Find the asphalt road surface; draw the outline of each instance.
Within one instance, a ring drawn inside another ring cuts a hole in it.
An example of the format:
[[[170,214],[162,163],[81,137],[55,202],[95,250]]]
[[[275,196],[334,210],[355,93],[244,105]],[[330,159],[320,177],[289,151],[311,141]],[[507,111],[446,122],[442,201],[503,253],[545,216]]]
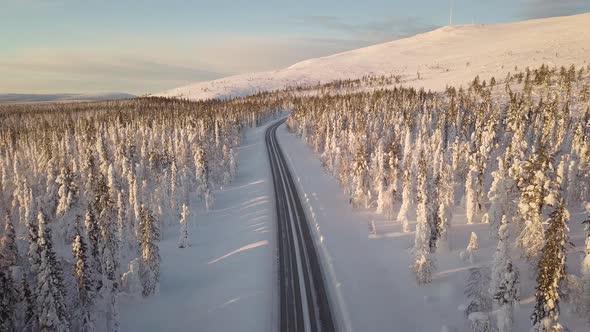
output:
[[[274,123],[267,129],[265,139],[272,172],[276,202],[276,210],[278,222],[278,251],[280,302],[280,331],[335,331],[335,326],[333,321],[321,267],[304,210],[298,195],[297,190],[281,149],[276,138],[276,129],[286,121],[282,119]]]

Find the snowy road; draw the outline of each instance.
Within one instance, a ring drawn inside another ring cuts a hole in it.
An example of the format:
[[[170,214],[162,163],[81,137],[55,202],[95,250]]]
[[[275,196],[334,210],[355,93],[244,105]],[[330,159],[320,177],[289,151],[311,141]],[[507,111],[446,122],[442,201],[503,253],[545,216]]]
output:
[[[276,130],[286,120],[280,120],[269,127],[266,132],[266,144],[273,177],[276,205],[278,235],[280,295],[280,331],[334,331],[335,328],[331,313],[321,268],[307,220],[292,177],[281,149],[277,142],[276,135]]]

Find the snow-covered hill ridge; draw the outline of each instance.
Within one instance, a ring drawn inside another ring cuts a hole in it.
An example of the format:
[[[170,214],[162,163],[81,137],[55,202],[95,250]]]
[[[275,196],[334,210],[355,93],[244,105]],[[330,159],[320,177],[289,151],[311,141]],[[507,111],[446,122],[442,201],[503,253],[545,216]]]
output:
[[[494,76],[501,79],[516,68],[537,67],[543,64],[554,66],[585,65],[590,58],[590,13],[571,16],[532,20],[509,24],[446,26],[433,31],[403,39],[324,57],[303,61],[281,70],[237,75],[212,81],[200,82],[162,92],[156,95],[189,98],[194,100],[248,95],[261,91],[270,91],[298,85],[312,85],[344,79],[353,79],[368,75],[379,76],[400,75],[403,85],[434,90],[442,90],[448,85],[464,85],[478,75],[484,80]]]

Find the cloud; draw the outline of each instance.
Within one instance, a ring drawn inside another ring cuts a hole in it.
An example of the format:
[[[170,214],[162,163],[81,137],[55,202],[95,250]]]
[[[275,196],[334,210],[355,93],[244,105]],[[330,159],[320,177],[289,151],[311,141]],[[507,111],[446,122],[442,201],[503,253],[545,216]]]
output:
[[[144,40],[127,36],[121,39],[121,43],[111,42],[108,47],[102,47],[79,43],[75,46],[69,47],[39,48],[20,49],[10,54],[0,52],[0,93],[40,93],[116,91],[140,94],[151,92],[157,92],[198,81],[210,80],[240,73],[278,69],[309,58],[331,54],[362,46],[363,42],[356,40],[323,39],[307,38],[254,37],[234,35],[223,37],[219,36],[196,39],[183,39],[179,41],[151,37]],[[98,45],[104,45],[100,41],[93,40]]]
[[[11,55],[0,56],[0,92],[37,92],[42,93],[69,92],[116,91],[139,93],[151,91],[158,91],[163,88],[199,80],[215,79],[226,75],[228,73],[211,71],[193,64],[184,65],[177,62],[160,60],[135,54],[127,54],[104,50],[46,49],[30,49]]]
[[[521,15],[525,18],[543,18],[547,17],[571,15],[590,11],[590,1],[586,0],[524,0],[522,4]]]

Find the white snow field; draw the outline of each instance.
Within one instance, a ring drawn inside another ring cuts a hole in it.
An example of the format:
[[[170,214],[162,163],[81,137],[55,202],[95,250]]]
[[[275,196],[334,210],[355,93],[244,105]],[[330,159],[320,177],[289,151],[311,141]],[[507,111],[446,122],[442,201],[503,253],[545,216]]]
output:
[[[239,167],[237,176],[231,184],[216,192],[215,207],[207,213],[202,206],[189,212],[189,235],[192,247],[178,249],[179,227],[171,227],[162,237],[160,248],[162,259],[159,293],[146,299],[120,296],[121,331],[274,331],[278,323],[278,303],[276,271],[276,241],[274,195],[271,175],[264,142],[265,127],[248,129],[238,153]]]
[[[490,238],[489,224],[466,224],[465,211],[457,208],[454,213],[449,234],[450,250],[444,251],[440,249],[433,255],[438,269],[431,284],[418,286],[414,275],[410,270],[413,256],[410,252],[414,242],[415,216],[410,217],[410,233],[403,233],[400,224],[372,211],[352,208],[337,181],[324,169],[318,156],[298,137],[288,132],[283,124],[276,133],[299,189],[299,193],[307,210],[308,220],[316,231],[316,244],[320,249],[333,309],[342,331],[399,331],[408,332],[469,331],[468,322],[463,312],[457,309],[468,302],[464,292],[469,268],[482,265],[490,265],[497,242]],[[531,327],[530,316],[533,311],[535,279],[525,269],[521,269],[521,299],[519,307],[515,309],[515,331],[529,331]],[[570,230],[570,239],[577,247],[570,249],[567,260],[568,273],[579,274],[584,245],[585,235],[581,222],[586,215],[580,211],[571,211]],[[574,332],[588,331],[588,323],[580,320],[562,303],[560,320]],[[471,232],[475,232],[478,236],[480,249],[472,263],[460,259],[460,254],[468,244]],[[518,261],[520,267],[528,263]]]
[[[378,76],[400,75],[402,85],[441,91],[448,85],[464,85],[478,75],[487,80],[493,76],[500,81],[509,72],[527,67],[534,68],[544,64],[551,66],[585,65],[590,58],[590,13],[571,16],[540,19],[507,24],[446,26],[433,31],[407,38],[320,58],[307,60],[281,70],[237,75],[212,81],[200,82],[162,92],[155,95],[187,98],[195,100],[249,95],[262,91],[270,91],[292,86],[303,86],[343,79],[354,79],[369,75]]]

